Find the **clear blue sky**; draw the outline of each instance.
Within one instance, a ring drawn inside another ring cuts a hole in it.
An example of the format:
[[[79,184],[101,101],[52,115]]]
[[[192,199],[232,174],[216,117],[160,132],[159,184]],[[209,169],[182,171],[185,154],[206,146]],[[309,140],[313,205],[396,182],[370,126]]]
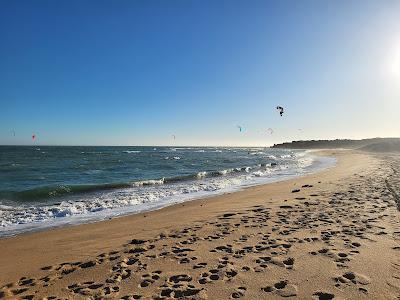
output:
[[[82,145],[264,145],[295,139],[350,138],[400,136],[400,1],[218,1],[183,0],[177,1],[36,1],[0,0],[0,144],[32,144],[31,135],[37,134],[37,144]],[[286,111],[282,119],[275,109],[276,105],[283,105]],[[272,136],[264,131],[270,127],[276,130]],[[236,125],[245,126],[241,134]]]

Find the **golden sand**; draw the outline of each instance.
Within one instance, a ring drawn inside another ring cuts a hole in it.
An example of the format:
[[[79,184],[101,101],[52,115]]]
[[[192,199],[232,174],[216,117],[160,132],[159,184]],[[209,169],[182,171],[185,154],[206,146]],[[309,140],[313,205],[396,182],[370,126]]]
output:
[[[184,203],[147,213],[123,217],[96,223],[74,226],[21,235],[0,240],[0,298],[7,299],[198,299],[400,299],[400,214],[397,209],[395,192],[400,186],[400,158],[396,156],[386,157],[351,151],[325,151],[324,155],[334,155],[339,159],[336,167],[318,173],[295,179],[249,188],[239,192]]]

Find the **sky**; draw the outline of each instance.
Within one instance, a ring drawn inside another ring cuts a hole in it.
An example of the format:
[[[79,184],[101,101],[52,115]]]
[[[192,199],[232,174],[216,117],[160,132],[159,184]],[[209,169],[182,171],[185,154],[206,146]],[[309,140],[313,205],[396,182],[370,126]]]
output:
[[[58,1],[0,0],[0,145],[180,145],[267,146],[281,142],[304,139],[400,137],[400,1],[341,0],[335,1],[300,1],[176,0]],[[284,106],[285,112],[280,118],[276,105]],[[244,126],[241,133],[237,125]]]

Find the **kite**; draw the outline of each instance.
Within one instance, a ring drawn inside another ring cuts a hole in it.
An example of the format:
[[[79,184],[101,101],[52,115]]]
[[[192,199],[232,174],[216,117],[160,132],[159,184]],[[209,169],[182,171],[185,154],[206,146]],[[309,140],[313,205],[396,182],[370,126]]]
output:
[[[272,128],[268,128],[267,131],[271,134],[275,133],[274,132]]]
[[[284,112],[284,108],[280,106],[277,106],[276,109],[279,110],[279,113],[282,118]]]
[[[244,129],[242,126],[238,125],[237,124],[237,128],[238,128],[241,133]]]
[[[15,130],[11,130],[11,132],[13,135],[13,136],[17,135],[15,133]]]
[[[36,137],[36,135],[34,133],[32,136],[32,140],[35,141]]]
[[[171,135],[175,141],[176,137],[173,133],[173,135]]]

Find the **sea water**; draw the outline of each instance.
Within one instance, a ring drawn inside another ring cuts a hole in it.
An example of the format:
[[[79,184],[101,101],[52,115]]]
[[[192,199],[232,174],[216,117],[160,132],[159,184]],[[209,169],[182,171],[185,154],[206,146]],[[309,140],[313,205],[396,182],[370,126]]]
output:
[[[50,227],[95,221],[127,214],[157,209],[172,204],[212,195],[235,191],[250,186],[286,179],[317,171],[334,165],[336,159],[317,156],[309,151],[262,148],[196,147],[117,147],[13,146],[0,146],[0,237]]]

